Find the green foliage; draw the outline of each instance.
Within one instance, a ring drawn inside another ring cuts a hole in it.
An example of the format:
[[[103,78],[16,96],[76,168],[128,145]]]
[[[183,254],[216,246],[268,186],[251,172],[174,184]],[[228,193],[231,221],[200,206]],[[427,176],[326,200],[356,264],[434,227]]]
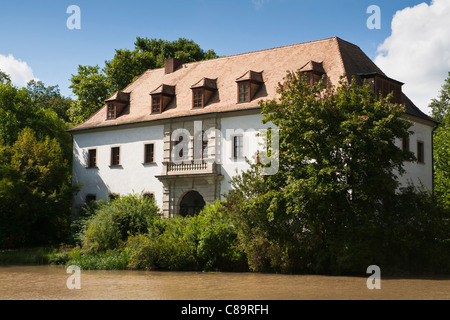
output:
[[[432,111],[432,115],[436,120],[440,121],[444,120],[444,118],[448,116],[450,109],[450,73],[449,71],[448,76],[441,88],[438,98],[433,99],[429,106]]]
[[[439,202],[445,209],[450,211],[450,111],[450,71],[449,75],[442,87],[438,98],[432,100],[430,107],[432,110],[432,114],[437,120],[441,122],[435,132],[433,144],[434,166],[435,178],[434,183],[435,193]]]
[[[88,218],[80,219],[81,229],[81,249],[70,252],[57,253],[53,256],[52,261],[64,262],[71,261],[80,261],[92,269],[96,259],[104,260],[105,253],[114,252],[113,256],[119,256],[118,260],[124,263],[126,258],[128,262],[128,268],[138,269],[242,271],[247,270],[245,255],[238,249],[237,234],[227,209],[223,204],[218,201],[213,204],[208,204],[200,214],[194,217],[162,219],[156,206],[152,200],[141,200],[140,196],[130,195],[114,201],[84,208]],[[99,261],[98,266],[105,263]]]
[[[237,248],[237,234],[225,207],[217,200],[214,204],[208,204],[201,213],[194,217],[182,217],[160,220],[148,234],[142,234],[129,239],[127,246],[130,251],[130,264],[133,268],[144,269],[185,270],[219,270],[223,271],[246,270],[245,256]]]
[[[163,233],[159,234],[151,233],[138,235],[129,239],[127,246],[130,251],[130,261],[131,267],[141,269],[154,269],[154,268],[166,270],[198,270],[195,254],[195,244],[188,231],[189,218],[174,218],[169,220],[165,220],[165,229]]]
[[[148,69],[152,69],[164,67],[164,61],[169,58],[179,58],[186,62],[193,62],[217,57],[213,50],[203,51],[198,44],[193,41],[182,38],[174,41],[167,41],[160,39],[150,39],[137,37],[134,50],[122,49],[117,49],[113,59],[105,62],[105,67],[101,70],[99,66],[79,66],[77,75],[72,75],[71,80],[72,83],[70,87],[78,98],[77,101],[73,102],[69,112],[71,121],[75,123],[79,123],[85,121],[104,105],[104,100],[115,92],[122,90]]]
[[[72,103],[72,99],[64,97],[60,94],[59,86],[52,86],[46,87],[44,83],[40,81],[31,80],[27,85],[26,89],[33,102],[39,107],[46,110],[52,110],[57,116],[61,120],[65,122],[70,122],[68,111]]]
[[[402,173],[403,162],[414,159],[412,154],[401,150],[395,146],[395,139],[409,136],[410,123],[400,117],[404,111],[403,106],[391,104],[388,98],[380,98],[374,95],[369,87],[343,83],[336,89],[326,87],[320,82],[311,87],[301,73],[288,75],[284,84],[279,87],[280,101],[265,101],[262,105],[265,122],[271,121],[280,128],[279,172],[271,176],[261,176],[261,167],[254,165],[251,170],[233,179],[233,190],[226,200],[236,222],[240,248],[247,254],[250,269],[258,271],[333,273],[361,273],[371,264],[379,265],[388,272],[400,270],[418,271],[442,269],[443,264],[428,263],[421,260],[432,247],[438,256],[445,252],[445,233],[441,228],[449,218],[437,209],[430,195],[410,189],[399,192],[396,171]]]
[[[158,208],[152,199],[141,199],[142,197],[138,195],[127,195],[110,202],[104,203],[96,210],[94,215],[91,216],[84,221],[84,225],[81,232],[82,244],[84,248],[87,252],[93,252],[104,251],[110,249],[115,249],[125,242],[129,236],[144,233],[153,225],[153,221],[160,218],[160,213]]]
[[[110,89],[110,83],[105,74],[101,71],[99,66],[85,66],[79,65],[77,75],[72,75],[71,80],[71,88],[73,92],[78,98],[76,101],[73,101],[71,106],[68,111],[71,122],[76,123],[80,123],[86,120],[96,112],[100,107],[104,105],[104,100],[112,93]]]
[[[16,142],[11,146],[0,146],[2,153],[0,160],[0,246],[6,248],[27,245],[46,244],[49,240],[54,242],[64,240],[68,232],[72,194],[73,196],[70,177],[70,167],[57,140],[48,138],[43,141],[38,140],[33,130],[26,128],[20,133]]]
[[[434,139],[434,173],[435,171],[434,190],[437,198],[439,202],[446,210],[450,211],[450,113],[443,121],[440,126],[435,132]]]
[[[11,81],[11,79],[9,75],[5,73],[0,70],[0,84],[3,84]]]

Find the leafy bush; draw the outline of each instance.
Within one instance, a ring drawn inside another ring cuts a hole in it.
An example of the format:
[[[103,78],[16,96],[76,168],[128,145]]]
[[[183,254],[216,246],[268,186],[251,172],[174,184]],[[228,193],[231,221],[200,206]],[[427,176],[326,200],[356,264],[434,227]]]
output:
[[[128,250],[110,250],[103,252],[99,252],[86,254],[82,250],[78,249],[68,253],[64,264],[68,266],[75,265],[79,267],[83,270],[126,270],[129,263],[129,259]]]
[[[154,229],[148,233],[129,238],[126,246],[130,251],[130,265],[134,268],[143,269],[188,270],[246,270],[246,262],[242,253],[237,250],[237,234],[225,207],[217,200],[214,204],[208,204],[201,213],[194,217],[179,217],[165,220],[161,220],[154,225]]]
[[[96,252],[119,248],[127,239],[130,236],[147,232],[152,227],[155,220],[160,219],[160,213],[159,209],[153,200],[148,198],[144,199],[139,195],[128,195],[103,204],[96,210],[94,215],[89,218],[84,222],[81,233],[82,245],[87,252]]]

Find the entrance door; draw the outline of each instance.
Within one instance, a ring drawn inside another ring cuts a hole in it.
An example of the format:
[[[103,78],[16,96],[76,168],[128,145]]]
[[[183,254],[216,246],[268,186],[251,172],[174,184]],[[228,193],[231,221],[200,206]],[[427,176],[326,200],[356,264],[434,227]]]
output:
[[[196,191],[191,191],[186,194],[181,201],[180,206],[180,215],[184,217],[187,216],[193,216],[197,214],[204,208],[205,204],[205,202],[202,196]]]

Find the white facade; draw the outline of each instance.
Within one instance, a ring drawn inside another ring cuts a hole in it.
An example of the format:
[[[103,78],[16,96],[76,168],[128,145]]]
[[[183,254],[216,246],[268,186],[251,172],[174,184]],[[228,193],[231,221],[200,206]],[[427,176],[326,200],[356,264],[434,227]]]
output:
[[[409,139],[409,150],[419,159],[419,144],[423,143],[423,161],[419,161],[405,162],[403,166],[406,172],[406,173],[398,178],[401,186],[406,187],[409,183],[418,187],[422,187],[426,190],[432,192],[433,188],[433,156],[432,151],[433,145],[432,141],[433,137],[433,126],[426,122],[419,119],[410,119],[413,123],[409,130],[413,132]],[[403,142],[397,139],[396,144],[399,148],[403,148]]]
[[[152,194],[158,206],[162,208],[165,216],[170,217],[181,213],[182,199],[188,192],[197,191],[208,203],[220,198],[231,190],[230,180],[234,176],[249,168],[248,160],[254,163],[259,150],[263,150],[262,137],[257,135],[273,125],[261,123],[262,117],[260,113],[247,111],[228,115],[191,118],[173,119],[155,124],[149,123],[137,125],[74,133],[74,149],[73,182],[82,188],[74,200],[74,210],[85,203],[88,195],[93,195],[98,200],[107,200],[112,195],[140,194]],[[424,157],[423,162],[407,162],[404,166],[406,173],[398,179],[403,187],[410,183],[422,185],[428,190],[432,191],[432,126],[418,121],[410,128],[414,132],[409,139],[409,149],[417,156],[417,142],[423,143]],[[188,159],[180,164],[173,164],[174,139],[172,134],[178,129],[184,129],[190,135]],[[207,154],[197,167],[193,161],[196,131],[204,131],[208,137]],[[144,160],[145,144],[154,144],[154,163],[146,164]],[[236,158],[234,154],[234,136],[241,136],[243,144],[242,156]],[[120,165],[111,166],[111,150],[115,147],[120,147]],[[96,167],[89,168],[88,150],[96,150]],[[402,141],[397,140],[397,146],[402,149]]]
[[[75,197],[74,210],[84,204],[88,196],[95,196],[96,200],[108,200],[111,195],[141,194],[152,194],[159,207],[163,209],[165,216],[179,215],[181,198],[189,191],[198,191],[208,203],[219,198],[231,189],[230,181],[233,176],[249,168],[247,159],[254,162],[263,140],[258,134],[271,125],[261,123],[262,117],[259,113],[244,111],[244,115],[219,118],[175,119],[156,125],[150,123],[140,126],[98,130],[73,134],[74,148],[73,183],[82,188]],[[180,165],[173,164],[171,150],[174,150],[172,135],[176,129],[188,130],[190,137],[188,159]],[[208,155],[199,162],[205,165],[193,166],[194,142],[194,128],[199,126],[208,136]],[[241,136],[243,142],[242,157],[233,158],[233,145],[235,136]],[[144,164],[145,144],[154,144],[154,164]],[[120,147],[120,164],[116,166],[111,164],[111,150],[116,147]],[[89,167],[89,150],[96,150],[96,167]]]
[[[73,184],[83,187],[75,197],[74,206],[78,207],[84,203],[87,195],[95,195],[97,200],[107,200],[111,194],[153,193],[158,204],[162,206],[162,183],[155,177],[160,174],[163,160],[163,152],[155,152],[155,164],[144,164],[144,146],[148,143],[155,143],[156,150],[163,150],[163,125],[144,127],[81,133],[74,135],[73,144],[74,151],[73,174]],[[120,166],[111,166],[111,147],[120,147]],[[97,166],[93,168],[88,168],[88,151],[95,148],[97,155]]]

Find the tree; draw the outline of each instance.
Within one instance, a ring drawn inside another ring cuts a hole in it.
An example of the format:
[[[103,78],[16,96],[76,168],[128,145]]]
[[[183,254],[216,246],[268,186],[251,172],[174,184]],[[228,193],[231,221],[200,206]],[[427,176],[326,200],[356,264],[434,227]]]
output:
[[[99,66],[83,66],[79,65],[77,75],[72,75],[71,80],[72,83],[70,87],[78,98],[77,100],[73,102],[69,112],[71,122],[78,123],[85,121],[97,111],[103,105],[105,100],[111,92],[110,88],[110,84],[105,74],[101,71]]]
[[[68,227],[71,211],[71,203],[73,195],[71,181],[72,140],[70,134],[66,132],[68,125],[58,116],[53,107],[62,98],[57,87],[47,87],[41,82],[30,82],[26,88],[17,88],[9,81],[0,85],[0,247],[14,247],[26,245],[47,244],[52,241],[62,240],[69,232]]]
[[[434,190],[437,198],[441,205],[448,210],[450,210],[450,71],[449,76],[445,81],[441,89],[438,99],[433,99],[430,105],[432,112],[432,116],[441,122],[434,135],[433,151],[434,155],[434,171],[435,175],[434,186]]]
[[[47,110],[52,110],[57,114],[58,118],[66,122],[70,122],[68,111],[71,107],[72,99],[62,96],[58,86],[50,86],[46,87],[44,83],[40,81],[31,80],[27,85],[27,90],[32,101],[36,104],[41,108]]]
[[[0,139],[7,145],[12,145],[17,139],[20,132],[27,127],[33,129],[40,141],[47,137],[56,138],[63,148],[64,154],[67,159],[71,159],[72,155],[72,142],[71,135],[66,132],[68,125],[54,110],[53,106],[59,101],[64,99],[54,87],[48,87],[47,89],[43,83],[30,82],[27,88],[18,88],[11,84],[11,81],[4,84],[0,84]]]
[[[38,140],[33,130],[26,127],[19,135],[17,141],[11,146],[0,145],[1,152],[0,165],[0,247],[15,248],[20,246],[39,245],[64,241],[69,231],[72,195],[70,165],[64,157],[63,151],[57,140],[47,137],[42,142]]]
[[[354,79],[349,85],[342,80],[337,88],[326,87],[322,81],[311,86],[302,73],[288,73],[285,83],[277,90],[281,98],[261,103],[264,122],[271,122],[280,129],[279,158],[279,171],[273,176],[260,176],[260,166],[254,165],[252,170],[233,180],[234,189],[227,198],[229,206],[234,215],[242,249],[247,254],[252,270],[288,272],[362,272],[371,264],[378,264],[387,271],[411,262],[417,262],[426,255],[427,250],[415,241],[412,235],[425,237],[424,231],[441,239],[442,232],[436,231],[443,218],[433,207],[428,195],[408,191],[407,202],[399,200],[398,175],[403,173],[403,163],[414,159],[414,154],[402,150],[395,145],[396,139],[409,136],[411,123],[403,118],[404,106],[391,103],[391,96],[381,97],[374,94],[369,86],[358,85]],[[429,240],[427,249],[432,248],[433,240]],[[425,215],[424,208],[428,208],[429,216]],[[399,261],[400,256],[406,258]]]
[[[11,80],[9,75],[5,73],[0,70],[0,84],[3,84],[7,82],[11,81]]]
[[[160,39],[150,39],[137,37],[134,50],[124,49],[117,49],[113,59],[105,62],[105,66],[102,70],[98,65],[94,67],[88,66],[79,66],[77,75],[72,75],[71,79],[73,92],[78,98],[71,108],[72,117],[72,121],[78,123],[86,120],[104,104],[104,100],[110,95],[117,91],[122,90],[148,69],[152,69],[164,67],[165,60],[169,58],[181,58],[185,63],[215,58],[217,57],[214,51],[210,50],[206,52],[200,48],[200,46],[193,41],[182,38],[174,41],[168,41]]]
[[[448,76],[441,88],[440,93],[438,98],[433,99],[429,106],[432,111],[432,115],[436,120],[441,121],[449,115],[450,107],[450,73],[449,71]]]

